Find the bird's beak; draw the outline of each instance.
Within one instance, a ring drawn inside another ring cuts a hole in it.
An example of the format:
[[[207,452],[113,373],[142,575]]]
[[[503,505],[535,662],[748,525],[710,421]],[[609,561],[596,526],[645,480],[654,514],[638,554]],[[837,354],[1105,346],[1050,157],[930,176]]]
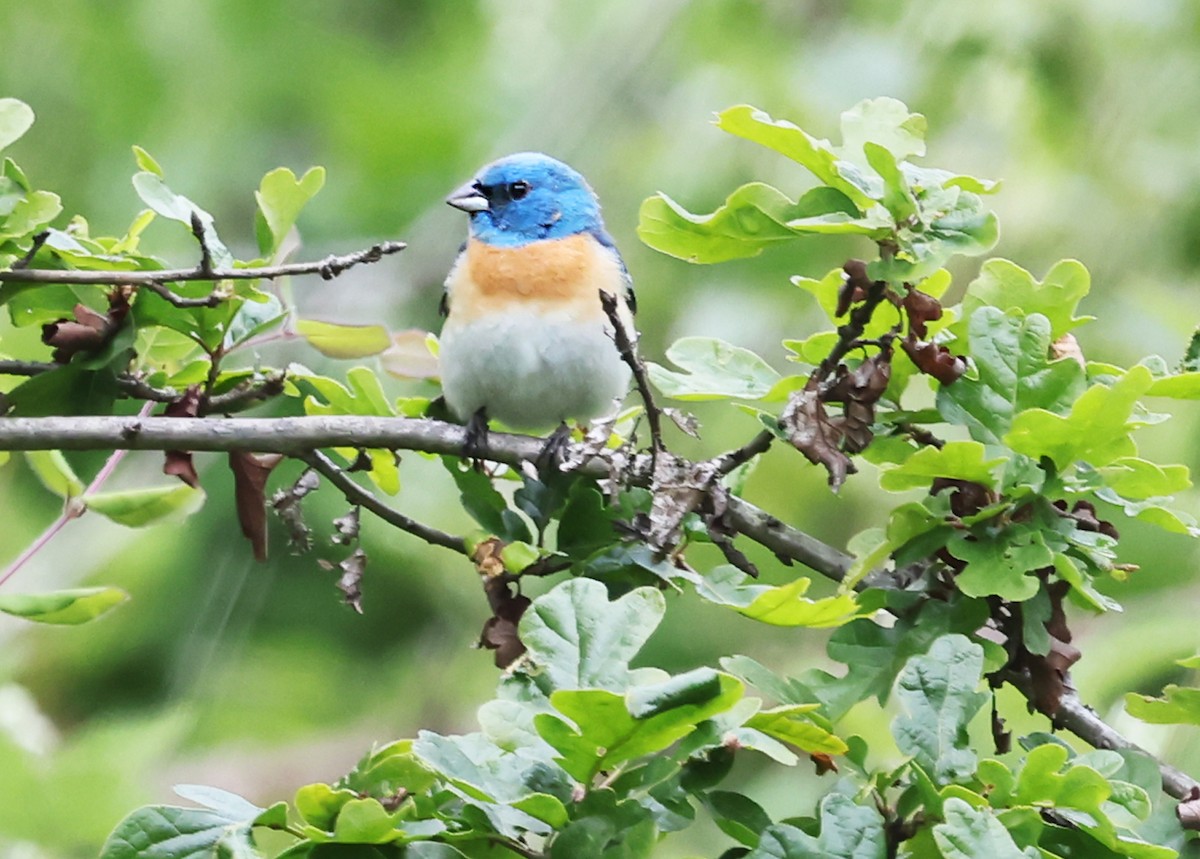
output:
[[[487,211],[490,207],[487,199],[480,190],[477,182],[471,182],[454,191],[446,200],[449,205],[468,213]]]

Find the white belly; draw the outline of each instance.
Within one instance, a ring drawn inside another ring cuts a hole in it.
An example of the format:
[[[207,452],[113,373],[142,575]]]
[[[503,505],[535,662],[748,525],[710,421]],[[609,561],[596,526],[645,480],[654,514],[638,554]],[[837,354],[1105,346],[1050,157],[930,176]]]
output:
[[[464,421],[482,407],[492,417],[515,429],[547,429],[567,419],[586,420],[611,413],[627,391],[630,373],[600,321],[578,322],[565,312],[536,314],[517,309],[458,325],[451,314],[441,334],[440,359],[444,395],[452,411]]]

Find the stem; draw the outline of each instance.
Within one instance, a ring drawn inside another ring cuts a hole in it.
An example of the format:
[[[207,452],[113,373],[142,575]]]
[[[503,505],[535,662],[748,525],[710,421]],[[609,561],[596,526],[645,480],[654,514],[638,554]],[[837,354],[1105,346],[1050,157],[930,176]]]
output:
[[[272,279],[294,275],[317,274],[328,281],[357,264],[378,262],[383,256],[397,253],[405,249],[405,243],[389,241],[346,255],[331,255],[319,261],[270,266],[226,269],[215,269],[201,265],[184,269],[127,271],[33,269],[12,267],[6,271],[0,271],[0,280],[17,283],[45,284],[153,286],[175,281],[202,281]]]
[[[0,577],[1,587],[45,547],[70,521],[79,517],[87,508],[80,503],[88,496],[98,491],[109,478],[129,451],[125,449],[114,449],[100,470],[78,498],[67,499],[62,514],[31,544],[25,549]],[[147,401],[137,415],[143,418],[148,415],[154,404]]]

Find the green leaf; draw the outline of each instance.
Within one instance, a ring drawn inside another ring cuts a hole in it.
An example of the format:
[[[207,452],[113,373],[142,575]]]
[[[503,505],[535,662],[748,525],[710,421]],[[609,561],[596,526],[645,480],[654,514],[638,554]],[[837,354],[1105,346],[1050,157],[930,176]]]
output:
[[[86,488],[69,464],[61,451],[51,450],[49,451],[26,451],[25,460],[46,489],[64,499],[78,498]]]
[[[335,841],[346,843],[382,844],[396,840],[404,834],[397,828],[400,812],[390,813],[386,811],[378,800],[370,797],[351,799],[342,806],[337,816],[334,826]]]
[[[559,690],[551,695],[550,703],[561,716],[540,712],[533,721],[540,736],[560,753],[559,764],[574,777],[586,785],[600,771],[614,768],[625,762],[663,750],[692,732],[699,723],[732,707],[742,696],[743,686],[734,678],[704,668],[667,681],[671,694],[665,697],[643,689],[632,690],[627,697],[602,689]],[[654,707],[638,706],[636,716],[633,711],[641,694],[656,702]]]
[[[778,824],[763,831],[757,847],[745,855],[745,859],[886,859],[888,849],[883,820],[875,809],[855,804],[851,798],[839,793],[825,795],[820,804],[820,835],[814,837],[795,827],[785,824]]]
[[[944,822],[933,826],[933,838],[945,859],[1027,859],[1039,859],[1042,855],[1036,848],[1030,847],[1023,851],[1018,847],[1003,825],[988,808],[976,809],[961,798],[949,798],[943,805]]]
[[[804,166],[824,184],[841,192],[862,210],[869,209],[875,202],[874,194],[878,194],[881,189],[872,187],[864,173],[855,165],[840,158],[827,140],[814,138],[790,122],[772,119],[769,115],[748,105],[739,105],[719,113],[715,124],[721,129],[774,150]]]
[[[697,591],[703,598],[718,604],[731,606],[745,616],[774,626],[824,628],[840,626],[862,615],[863,611],[852,592],[814,600],[804,597],[811,584],[811,579],[802,577],[781,586],[745,584],[749,577],[743,572],[731,566],[724,565],[715,569],[696,584]]]
[[[992,259],[984,263],[978,276],[968,287],[962,303],[963,317],[969,319],[980,307],[989,306],[1004,311],[1018,311],[1026,315],[1041,314],[1050,321],[1050,341],[1056,340],[1094,317],[1078,317],[1074,315],[1079,303],[1090,291],[1090,277],[1086,268],[1078,261],[1067,259],[1055,264],[1040,283],[1026,270],[1005,259]]]
[[[140,171],[151,173],[163,179],[165,175],[159,163],[142,147],[134,144],[132,148],[136,164]]]
[[[303,319],[296,321],[296,331],[321,353],[329,357],[343,359],[361,358],[381,353],[390,347],[391,341],[387,329],[381,325],[347,325]]]
[[[940,785],[968,780],[975,773],[976,759],[967,734],[967,725],[989,697],[986,693],[977,691],[983,667],[983,648],[962,635],[952,634],[938,639],[926,655],[915,656],[908,660],[898,680],[896,694],[905,712],[893,722],[893,732],[900,750],[914,757],[919,765]]]
[[[182,223],[191,229],[193,213],[197,216],[205,232],[205,240],[215,268],[231,268],[234,261],[233,256],[217,235],[212,216],[185,196],[176,193],[167,186],[158,172],[144,171],[134,175],[132,180],[135,190],[146,205],[163,217]]]
[[[897,162],[897,158],[889,150],[877,143],[866,141],[863,147],[867,162],[884,181],[883,205],[889,210],[894,221],[899,223],[918,216],[918,202]]]
[[[85,499],[88,510],[98,513],[116,523],[130,527],[140,527],[153,524],[172,516],[182,518],[198,510],[205,500],[205,492],[183,484],[170,486],[92,494]]]
[[[102,847],[100,859],[208,859],[212,857],[253,857],[258,855],[251,839],[251,830],[255,818],[262,810],[252,806],[255,815],[233,816],[217,811],[159,805],[145,807],[132,813],[119,824]]]
[[[1173,375],[1156,378],[1147,392],[1147,396],[1158,396],[1176,399],[1200,399],[1200,371],[1194,370]]]
[[[700,799],[711,814],[718,827],[726,834],[748,847],[754,847],[758,844],[761,832],[771,825],[771,819],[763,809],[751,799],[743,794],[730,791],[714,790],[700,795]]]
[[[0,227],[0,241],[11,239],[21,239],[39,231],[53,220],[62,210],[61,200],[56,194],[45,191],[32,191],[19,201]]]
[[[24,135],[32,125],[35,118],[33,110],[26,103],[14,98],[0,98],[0,151],[6,148]]]
[[[755,400],[765,396],[780,378],[779,374],[760,357],[751,351],[715,338],[697,337],[686,337],[678,340],[666,350],[666,358],[686,372],[680,373],[668,370],[654,363],[648,363],[650,381],[666,396],[684,400],[708,400],[730,398]]]
[[[1134,457],[1127,457],[1113,461],[1110,465],[1097,469],[1106,486],[1124,498],[1140,500],[1171,495],[1191,487],[1189,469],[1183,465],[1160,466],[1152,462]]]
[[[859,213],[852,203],[839,191],[828,188],[815,188],[795,202],[774,187],[760,183],[752,183],[740,187],[730,194],[722,205],[710,214],[700,215],[692,213],[666,195],[660,193],[643,201],[639,210],[638,236],[646,245],[665,254],[694,263],[707,264],[754,256],[773,244],[794,239],[808,230],[798,229],[795,224],[809,219],[836,216],[843,219],[855,219]]]
[[[348,789],[336,789],[325,783],[315,783],[298,788],[294,800],[294,805],[301,818],[307,823],[321,830],[332,832],[337,817],[344,805],[359,796],[356,791]]]
[[[1003,458],[986,459],[985,446],[979,442],[949,441],[942,448],[926,447],[919,450],[900,465],[883,470],[879,480],[881,488],[891,491],[903,491],[916,488],[928,488],[936,477],[964,480],[980,484],[990,489],[996,489],[998,467],[1007,461]]]
[[[299,180],[289,168],[279,167],[264,176],[255,195],[259,210],[256,219],[256,233],[260,252],[267,257],[271,257],[277,252],[302,209],[323,187],[325,180],[325,170],[321,167],[310,168]]]
[[[1105,466],[1123,457],[1135,456],[1137,450],[1129,432],[1146,423],[1133,417],[1138,398],[1147,391],[1152,382],[1151,372],[1140,364],[1130,369],[1110,386],[1096,384],[1081,394],[1066,418],[1040,408],[1025,411],[1015,416],[1011,429],[1004,440],[1013,450],[1037,459],[1043,456],[1049,456],[1060,470],[1065,469],[1077,460],[1085,460],[1095,467]]]
[[[995,533],[969,534],[958,532],[946,543],[946,551],[968,564],[956,579],[956,585],[966,596],[977,597],[996,595],[1011,601],[1023,601],[1031,598],[1038,590],[1039,580],[1028,573],[1054,564],[1055,554],[1047,544],[1042,530],[1017,523]]]
[[[603,583],[590,579],[580,578],[564,582],[534,601],[520,621],[520,638],[528,649],[530,659],[540,669],[534,681],[548,690],[601,689],[623,692],[629,684],[629,663],[659,624],[665,611],[665,599],[659,590],[647,587],[638,588],[610,603]]]
[[[976,309],[969,320],[970,352],[976,372],[938,390],[938,409],[949,423],[965,425],[976,440],[997,445],[1009,430],[1016,415],[1033,407],[1059,414],[1065,413],[1083,392],[1086,383],[1083,369],[1073,359],[1047,360],[1052,337],[1049,319],[1039,313],[1023,315],[1017,310],[1003,311],[987,306]]]
[[[926,119],[922,114],[910,113],[904,102],[888,97],[880,97],[862,101],[841,114],[840,125],[843,142],[839,152],[846,158],[863,162],[860,153],[869,161],[868,144],[886,152],[897,162],[925,154]]]
[[[1159,698],[1129,693],[1125,696],[1126,711],[1134,717],[1153,724],[1186,724],[1200,726],[1200,688],[1181,687],[1172,683],[1164,687],[1163,696]]]
[[[202,785],[180,784],[174,786],[173,790],[178,796],[235,820],[255,820],[265,811],[239,795],[218,788]]]
[[[125,591],[114,587],[92,587],[57,591],[40,594],[0,594],[0,612],[41,623],[68,625],[76,625],[90,621],[127,600],[129,596]]]
[[[809,754],[821,753],[835,755],[845,754],[849,749],[843,740],[811,720],[811,714],[817,704],[792,704],[761,711],[745,722],[746,727],[753,728],[794,746]]]

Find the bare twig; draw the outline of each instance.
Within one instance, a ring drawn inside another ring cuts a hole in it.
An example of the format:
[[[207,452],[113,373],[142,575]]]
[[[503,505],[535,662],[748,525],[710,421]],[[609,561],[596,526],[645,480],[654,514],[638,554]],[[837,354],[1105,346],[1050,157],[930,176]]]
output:
[[[654,399],[650,386],[644,363],[637,353],[635,345],[621,317],[618,299],[614,294],[601,290],[600,295],[601,304],[613,328],[613,340],[623,360],[630,368],[644,406],[651,437],[650,466],[651,476],[656,472],[659,456],[664,449],[661,425],[661,411]]]
[[[200,415],[228,413],[238,411],[252,405],[272,398],[279,395],[283,392],[286,374],[283,370],[267,374],[261,381],[247,381],[222,394],[211,396],[201,407]]]
[[[716,457],[712,462],[717,473],[723,476],[728,474],[740,466],[768,450],[776,437],[770,430],[762,430],[743,446]]]
[[[463,538],[451,535],[417,521],[384,504],[371,492],[354,481],[331,460],[319,451],[312,451],[298,457],[332,483],[353,504],[364,507],[386,522],[431,544],[441,546],[465,555],[468,549]]]
[[[327,281],[356,265],[376,262],[385,256],[397,253],[405,249],[405,243],[389,241],[376,244],[369,248],[345,255],[331,255],[319,261],[260,267],[205,270],[203,265],[182,269],[126,271],[104,271],[33,269],[12,267],[0,273],[0,281],[36,284],[59,284],[92,285],[126,284],[138,287],[177,281],[199,281],[273,279],[294,275],[317,274]]]
[[[0,586],[6,582],[43,549],[72,520],[80,517],[86,510],[86,498],[100,490],[127,454],[128,450],[114,449],[100,470],[79,496],[66,499],[62,513],[41,535],[20,554],[0,576]],[[148,416],[152,403],[145,403],[138,417]]]
[[[191,214],[191,229],[201,249],[201,259],[199,269],[211,279],[213,269],[211,251],[208,245],[204,224],[198,212],[194,211]]]
[[[149,289],[174,306],[180,308],[214,308],[228,298],[228,294],[216,288],[206,296],[191,298],[180,296],[160,282],[152,281],[138,284],[139,288]],[[211,275],[211,260],[208,271]]]
[[[120,374],[116,380],[117,387],[126,395],[133,398],[158,402],[172,402],[180,396],[180,392],[170,387],[157,388],[148,384],[137,373]],[[66,365],[50,362],[10,360],[0,360],[0,375],[32,377],[59,369]]]
[[[27,269],[29,265],[40,249],[44,246],[50,235],[49,230],[43,230],[34,236],[29,250],[19,259],[12,263],[11,270],[20,270]]]
[[[55,369],[63,365],[50,362],[43,362],[12,360],[0,360],[0,375],[32,377]]]

